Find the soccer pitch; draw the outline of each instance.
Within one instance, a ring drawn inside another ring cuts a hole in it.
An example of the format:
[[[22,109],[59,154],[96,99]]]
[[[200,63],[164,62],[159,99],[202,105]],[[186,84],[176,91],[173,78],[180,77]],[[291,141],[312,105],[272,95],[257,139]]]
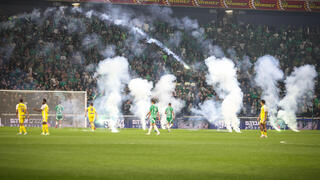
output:
[[[149,136],[145,136],[145,131],[137,129],[123,129],[118,133],[112,133],[103,129],[99,129],[95,132],[91,132],[86,129],[78,129],[70,128],[56,129],[50,128],[51,136],[40,136],[40,128],[28,128],[28,136],[16,135],[18,128],[6,127],[0,127],[0,179],[4,180],[11,179],[52,179],[56,180],[61,179],[154,179],[286,179],[318,179],[320,175],[320,131],[303,131],[298,133],[290,131],[269,131],[269,138],[261,139],[258,130],[245,130],[240,133],[228,133],[215,130],[174,130],[169,134],[163,129],[160,136],[156,136],[154,132]]]

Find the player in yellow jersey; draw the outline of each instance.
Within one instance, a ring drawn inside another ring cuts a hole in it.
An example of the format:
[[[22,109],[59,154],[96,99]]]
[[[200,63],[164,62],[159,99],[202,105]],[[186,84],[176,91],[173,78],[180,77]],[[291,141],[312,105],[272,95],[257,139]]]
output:
[[[260,101],[261,107],[260,115],[257,120],[259,121],[260,118],[260,120],[259,125],[261,133],[261,138],[265,138],[263,137],[267,138],[267,131],[266,124],[267,116],[268,112],[267,107],[265,104],[265,100],[262,100]]]
[[[42,124],[42,131],[41,135],[49,135],[48,124],[48,119],[49,107],[46,103],[46,99],[43,99],[42,105],[40,109],[34,108],[33,110],[37,111],[42,113],[42,119],[43,117]]]
[[[88,114],[88,117],[92,131],[96,130],[95,129],[94,121],[96,117],[97,119],[97,113],[94,107],[93,108],[93,103],[90,103],[90,105],[86,110],[85,118],[86,116],[86,119]]]
[[[27,114],[27,119],[29,119],[29,113],[27,109],[27,106],[23,103],[23,99],[20,99],[19,105],[18,103],[16,106],[16,116],[19,120],[19,133],[17,134],[21,135],[23,131],[25,136],[26,134],[27,136],[27,132],[26,129],[24,125],[24,122]]]

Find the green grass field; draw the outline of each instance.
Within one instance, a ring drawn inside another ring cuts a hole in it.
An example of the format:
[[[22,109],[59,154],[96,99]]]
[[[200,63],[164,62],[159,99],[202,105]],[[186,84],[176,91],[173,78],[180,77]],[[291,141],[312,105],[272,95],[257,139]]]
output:
[[[298,133],[290,131],[277,132],[269,130],[269,139],[260,139],[258,130],[248,130],[241,133],[229,133],[212,130],[173,130],[170,134],[163,130],[160,136],[152,135],[146,136],[144,131],[136,129],[125,129],[116,134],[100,129],[95,132],[91,132],[86,129],[55,129],[51,128],[51,136],[40,136],[40,128],[28,128],[29,134],[25,136],[16,134],[18,128],[1,127],[0,132],[0,180],[13,179],[40,179],[44,180],[53,179],[57,180],[64,179],[146,179],[267,179],[320,179],[320,131],[303,131]]]

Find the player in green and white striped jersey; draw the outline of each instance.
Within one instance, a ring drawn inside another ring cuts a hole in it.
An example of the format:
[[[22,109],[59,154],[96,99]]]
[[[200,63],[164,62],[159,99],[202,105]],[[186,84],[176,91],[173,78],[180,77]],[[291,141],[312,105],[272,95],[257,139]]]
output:
[[[59,124],[60,129],[62,125],[63,115],[64,108],[62,104],[58,104],[55,108],[56,112],[56,123],[55,128],[59,127],[58,126]]]
[[[160,121],[160,117],[158,108],[155,104],[155,99],[152,99],[151,102],[152,104],[148,113],[146,117],[146,118],[150,118],[150,127],[148,132],[147,135],[151,135],[150,134],[153,127],[156,131],[158,136],[159,134],[160,136],[160,133],[157,127],[156,122],[156,118],[158,117]]]
[[[165,111],[167,122],[167,127],[169,133],[170,131],[170,129],[173,125],[174,113],[173,109],[171,105],[171,103],[169,103],[167,109],[166,107]]]

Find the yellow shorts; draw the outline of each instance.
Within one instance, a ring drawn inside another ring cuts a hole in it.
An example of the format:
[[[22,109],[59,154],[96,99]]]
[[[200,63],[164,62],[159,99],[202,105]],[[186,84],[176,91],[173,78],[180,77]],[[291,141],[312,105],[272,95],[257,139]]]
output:
[[[258,123],[262,124],[266,124],[266,121],[259,120],[261,121]]]
[[[95,118],[95,116],[90,116],[88,117],[90,122],[93,122]]]
[[[20,124],[24,123],[25,117],[26,116],[19,116],[19,122]]]
[[[48,121],[48,117],[43,117],[42,123],[43,122],[47,122]]]

